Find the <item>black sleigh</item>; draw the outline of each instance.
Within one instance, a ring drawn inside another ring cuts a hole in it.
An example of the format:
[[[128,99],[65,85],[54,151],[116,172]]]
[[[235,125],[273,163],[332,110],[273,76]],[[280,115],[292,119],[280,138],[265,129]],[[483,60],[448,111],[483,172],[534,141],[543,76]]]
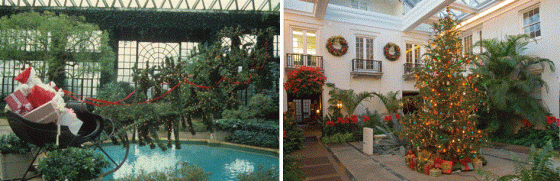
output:
[[[125,163],[129,152],[128,136],[124,133],[117,133],[117,129],[121,127],[118,122],[106,117],[91,113],[87,108],[86,103],[76,102],[67,102],[66,107],[73,109],[77,116],[83,123],[77,135],[72,134],[67,126],[61,126],[59,141],[59,148],[76,147],[87,149],[100,150],[112,164],[111,170],[102,173],[100,177],[103,177],[116,171]],[[43,148],[48,144],[55,144],[58,133],[56,123],[43,124],[30,121],[13,112],[9,111],[5,114],[9,124],[13,132],[22,140],[28,143],[36,145],[39,148],[35,154],[33,161],[29,166],[27,171],[19,180],[26,180],[40,176],[40,173],[30,177],[26,177],[29,171],[34,169],[32,165]],[[120,142],[125,153],[124,157],[121,155],[112,155],[105,151],[101,145],[110,140],[115,141],[118,139],[122,140]],[[114,157],[123,159],[115,160]]]

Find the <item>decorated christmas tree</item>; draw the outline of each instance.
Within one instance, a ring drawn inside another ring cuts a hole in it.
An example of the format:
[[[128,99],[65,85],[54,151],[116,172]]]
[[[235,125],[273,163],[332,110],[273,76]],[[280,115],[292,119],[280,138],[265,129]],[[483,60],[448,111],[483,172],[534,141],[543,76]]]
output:
[[[404,130],[401,135],[409,140],[413,148],[407,154],[407,162],[411,168],[420,166],[422,172],[429,173],[425,168],[432,164],[431,168],[441,168],[444,173],[450,173],[449,169],[441,167],[442,161],[446,162],[451,169],[472,169],[472,164],[476,162],[480,163],[484,160],[479,151],[481,144],[486,141],[483,133],[477,129],[475,124],[477,117],[475,113],[477,109],[482,103],[483,92],[473,84],[479,76],[467,72],[467,66],[474,61],[474,56],[462,55],[461,47],[460,31],[455,29],[457,23],[451,17],[447,16],[434,25],[435,37],[429,41],[424,67],[415,71],[416,82],[415,87],[419,89],[420,100],[416,114],[403,122]],[[419,159],[410,159],[415,156]]]

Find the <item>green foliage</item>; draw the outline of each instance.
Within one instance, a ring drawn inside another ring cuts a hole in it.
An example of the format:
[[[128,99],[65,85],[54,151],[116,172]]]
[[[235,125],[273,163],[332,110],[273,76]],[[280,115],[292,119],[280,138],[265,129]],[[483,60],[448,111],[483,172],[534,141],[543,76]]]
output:
[[[486,88],[488,103],[487,107],[480,109],[479,113],[481,116],[481,127],[486,128],[492,132],[498,131],[511,123],[512,119],[526,119],[535,124],[538,122],[545,123],[546,117],[549,113],[540,100],[531,96],[532,93],[542,87],[547,88],[546,82],[541,78],[540,74],[535,73],[534,69],[549,67],[550,70],[554,71],[554,63],[548,59],[533,56],[523,55],[523,51],[530,42],[530,36],[523,34],[522,35],[506,36],[505,40],[493,39],[487,39],[478,42],[474,45],[485,49],[484,52],[478,55],[482,61],[473,72],[484,76],[477,83]]]
[[[133,129],[138,129],[139,145],[149,144],[150,148],[160,147],[163,151],[170,147],[173,140],[177,148],[180,148],[179,134],[172,134],[188,128],[192,134],[196,134],[193,119],[200,118],[208,131],[214,132],[214,118],[219,117],[223,110],[238,107],[239,103],[237,96],[238,91],[248,88],[246,82],[258,81],[269,75],[260,75],[258,71],[252,71],[256,68],[268,64],[269,58],[263,46],[252,48],[248,45],[240,45],[239,37],[248,33],[240,28],[226,28],[218,33],[217,40],[211,45],[202,45],[193,51],[187,59],[178,60],[171,58],[167,58],[159,65],[154,66],[147,62],[144,69],[139,69],[140,65],[136,64],[133,69],[133,75],[136,86],[136,96],[130,99],[136,102],[144,102],[163,95],[162,98],[147,104],[137,104],[122,106],[122,110],[109,107],[104,111],[117,117],[125,126],[119,131],[125,131]],[[262,118],[279,117],[272,112],[278,110],[277,106],[272,103],[271,98],[260,95],[255,98],[255,102],[248,106],[252,116],[256,118]],[[101,93],[110,96],[114,96],[116,100],[122,99],[123,94],[111,95],[111,92],[122,91],[114,86]],[[260,31],[254,30],[250,34],[266,37],[272,35],[271,29]],[[167,144],[163,143],[159,137],[157,131],[162,129],[167,131]],[[232,38],[233,46],[222,46],[220,40],[224,37]],[[182,84],[169,94],[165,84],[172,86]],[[266,87],[256,87],[260,91]],[[243,133],[238,134],[250,134],[254,135],[257,133]],[[240,140],[234,135],[234,140]],[[237,70],[241,65],[242,71]],[[278,134],[277,129],[274,135]]]
[[[286,181],[301,181],[305,179],[305,175],[304,173],[299,166],[301,165],[301,162],[298,160],[293,156],[289,155],[285,155],[283,161],[283,179]]]
[[[400,91],[395,91],[397,92],[390,91],[385,95],[380,93],[372,92],[372,94],[378,97],[382,102],[387,110],[389,114],[396,113],[397,113],[398,110],[402,108],[402,102],[400,99],[396,98]]]
[[[34,147],[34,145],[32,145],[24,141],[19,139],[14,133],[11,133],[0,136],[0,153],[3,154],[25,154],[31,152]]]
[[[366,127],[375,129],[376,127],[377,126],[383,124],[381,117],[377,111],[376,109],[372,114],[369,110],[370,109],[366,109],[366,113],[363,114],[363,116],[367,116],[371,120],[363,123],[362,127]]]
[[[251,99],[247,106],[242,106],[236,110],[226,110],[222,113],[222,117],[226,119],[278,119],[278,106],[277,102],[274,102],[272,98],[263,94],[255,94]]]
[[[524,163],[515,158],[515,175],[508,175],[501,177],[499,177],[492,173],[484,170],[477,172],[481,175],[486,176],[486,180],[491,180],[508,181],[514,179],[522,181],[551,181],[560,180],[560,168],[554,169],[552,158],[553,158],[553,149],[552,142],[550,139],[542,149],[537,151],[534,146],[531,147],[531,151],[528,156],[526,163]],[[529,165],[525,164],[529,162]]]
[[[5,114],[4,109],[6,107],[7,103],[4,101],[0,101],[0,119],[1,119],[5,118]]]
[[[355,141],[354,136],[352,133],[336,133],[331,136],[325,136],[321,137],[321,141],[326,144],[337,143],[345,143]]]
[[[154,171],[147,174],[145,170],[140,170],[140,173],[135,175],[134,174],[128,175],[123,178],[116,179],[116,181],[175,181],[185,181],[183,180],[192,181],[205,181],[210,180],[211,173],[207,172],[203,169],[195,165],[190,165],[186,163],[182,163],[180,168],[178,170],[174,170],[174,168],[167,168],[162,171]]]
[[[279,180],[279,174],[277,170],[273,168],[268,169],[264,169],[261,167],[259,167],[257,171],[250,172],[238,174],[236,178],[239,181],[268,181]]]
[[[35,68],[38,76],[43,79],[46,78],[56,83],[58,87],[66,88],[66,77],[78,78],[91,73],[101,73],[102,78],[101,83],[103,84],[112,78],[113,72],[113,63],[115,59],[114,54],[108,44],[109,39],[107,33],[101,31],[97,25],[86,23],[84,17],[79,17],[69,16],[62,14],[57,15],[51,12],[38,13],[36,12],[25,12],[5,17],[0,18],[0,30],[4,33],[0,40],[0,59],[5,60],[15,60],[22,64],[30,65]],[[73,72],[66,72],[65,67],[70,65],[77,70]]]
[[[288,155],[294,151],[299,150],[303,147],[303,139],[304,133],[303,129],[299,126],[295,119],[293,115],[287,114],[284,115],[283,124],[283,151],[284,155]]]
[[[264,147],[276,149],[279,147],[278,134],[274,135],[264,132],[252,131],[240,130],[236,130],[226,138],[226,141],[234,143]]]
[[[110,164],[101,153],[98,153],[92,150],[71,147],[63,150],[55,150],[47,153],[45,158],[41,159],[37,168],[43,175],[44,180],[60,180],[79,181],[92,179],[98,177],[102,169],[108,167]]]
[[[332,89],[328,92],[330,97],[328,101],[330,105],[328,109],[332,111],[336,111],[338,108],[336,106],[338,102],[341,102],[343,107],[346,112],[346,115],[350,115],[354,114],[356,108],[365,100],[371,97],[372,97],[372,93],[366,92],[358,93],[354,93],[354,91],[350,89],[348,90],[338,88],[333,84],[328,82],[327,87],[331,88]]]
[[[529,147],[533,145],[538,148],[542,148],[547,144],[548,140],[552,140],[554,150],[560,150],[560,140],[558,136],[559,131],[558,127],[549,125],[546,129],[542,130],[540,129],[536,129],[532,126],[525,126],[520,129],[516,134],[502,135],[494,135],[489,137],[489,141],[499,142],[504,143],[524,146]]]
[[[264,132],[268,134],[274,135],[278,135],[279,126],[276,120],[271,120],[266,121],[250,120],[228,119],[218,119],[220,120],[216,120],[216,127],[218,130],[222,130],[226,131],[233,132],[237,130],[243,130],[260,132]]]
[[[216,127],[218,130],[222,130],[230,132],[230,135],[225,140],[234,143],[244,144],[263,147],[278,149],[279,144],[278,141],[278,137],[279,129],[278,122],[274,120],[265,121],[251,120],[246,121],[237,119],[221,119],[216,121]]]

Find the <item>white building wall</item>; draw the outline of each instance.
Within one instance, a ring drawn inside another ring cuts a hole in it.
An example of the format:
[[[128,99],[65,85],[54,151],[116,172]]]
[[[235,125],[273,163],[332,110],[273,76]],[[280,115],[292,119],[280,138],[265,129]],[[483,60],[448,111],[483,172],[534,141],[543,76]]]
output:
[[[375,13],[349,12],[347,8],[329,4],[324,20],[296,13],[284,12],[284,47],[285,53],[291,53],[292,49],[291,40],[291,32],[293,28],[315,30],[317,31],[317,55],[323,56],[325,74],[328,83],[333,83],[338,87],[344,89],[352,89],[357,93],[366,91],[371,92],[373,91],[385,94],[390,91],[411,91],[415,90],[413,80],[405,81],[403,77],[404,71],[404,64],[406,61],[406,42],[426,45],[429,37],[427,34],[417,33],[404,33],[398,30],[400,23],[398,17]],[[356,56],[356,50],[355,41],[356,36],[362,36],[374,38],[374,60],[378,60],[382,61],[382,77],[378,79],[371,77],[361,77],[353,78],[350,74],[352,70],[352,61]],[[325,46],[328,38],[340,35],[347,40],[349,47],[348,53],[340,57],[333,56],[326,50]],[[396,43],[400,48],[401,57],[395,61],[390,61],[384,57],[383,48],[389,42]],[[356,114],[361,114],[367,106],[371,112],[376,110],[380,113],[387,112],[379,99],[375,98],[369,104],[367,103],[356,109]],[[328,93],[329,89],[325,86],[323,92],[323,113],[328,113]],[[387,23],[379,21],[386,21],[391,18],[397,20],[390,22],[398,25],[393,28],[385,28]],[[284,111],[286,111],[288,106],[286,97],[284,97]],[[424,53],[424,47],[421,52]],[[285,91],[283,95],[287,95]]]
[[[560,84],[559,80],[560,74],[560,48],[560,17],[558,13],[560,10],[560,1],[556,0],[521,0],[510,4],[486,16],[463,27],[462,30],[469,30],[478,28],[482,30],[482,39],[497,38],[503,39],[507,35],[516,35],[524,33],[522,28],[523,24],[523,18],[521,13],[527,8],[531,7],[538,4],[540,12],[541,33],[541,37],[536,39],[536,43],[531,43],[525,53],[527,55],[535,55],[540,57],[549,59],[554,62],[557,70],[553,72],[547,68],[542,73],[542,78],[548,83],[548,91],[542,88],[542,98],[544,103],[549,109],[554,116],[559,117],[559,106]],[[473,36],[473,43],[479,40]]]

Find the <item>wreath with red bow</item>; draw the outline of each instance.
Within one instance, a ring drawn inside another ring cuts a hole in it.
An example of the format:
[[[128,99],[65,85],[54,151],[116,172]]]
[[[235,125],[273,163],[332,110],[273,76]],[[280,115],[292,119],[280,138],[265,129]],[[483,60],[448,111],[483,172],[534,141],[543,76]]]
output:
[[[392,61],[397,60],[400,56],[400,50],[399,46],[393,43],[387,43],[385,47],[384,48],[384,56],[388,59]],[[389,50],[392,48],[394,48],[394,52],[392,55]]]
[[[347,42],[343,37],[339,36],[331,36],[327,41],[326,47],[329,53],[335,56],[341,56],[345,54],[348,50],[348,46]],[[337,42],[339,43],[341,47],[338,49],[333,46]]]

